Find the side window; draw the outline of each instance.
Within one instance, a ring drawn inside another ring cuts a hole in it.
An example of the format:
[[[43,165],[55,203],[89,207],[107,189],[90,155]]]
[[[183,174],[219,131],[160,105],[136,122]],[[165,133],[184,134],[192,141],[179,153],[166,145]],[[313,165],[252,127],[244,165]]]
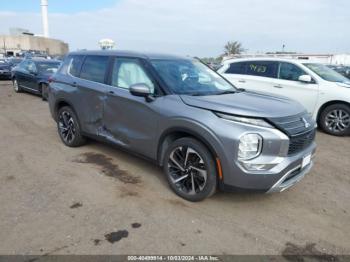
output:
[[[100,83],[104,83],[105,75],[108,65],[108,63],[109,57],[105,56],[87,56],[83,64],[81,69],[80,78]]]
[[[21,62],[19,66],[22,70],[27,70],[28,62],[29,61],[24,60],[26,61]]]
[[[247,64],[246,62],[239,62],[235,63],[231,63],[229,68],[227,69],[225,73],[228,74],[246,74],[246,70]]]
[[[154,85],[150,78],[145,71],[142,66],[138,59],[126,58],[116,58],[113,67],[111,83],[113,87],[114,86],[122,88],[129,89],[131,85],[142,83],[148,85],[150,88],[152,93],[154,93]]]
[[[84,56],[80,55],[76,55],[74,56],[68,56],[65,60],[63,65],[61,68],[61,72],[69,71],[68,72],[68,73],[76,77],[79,77],[80,70],[84,59]]]
[[[279,79],[295,81],[299,81],[298,80],[301,75],[305,75],[308,73],[306,73],[301,69],[297,66],[293,64],[284,62],[281,62],[280,65],[279,75]]]
[[[27,63],[27,65],[26,70],[30,72],[36,72],[36,67],[34,62],[30,61]]]
[[[278,64],[277,62],[269,61],[252,61],[247,63],[247,74],[250,75],[259,76],[264,77],[277,78]]]

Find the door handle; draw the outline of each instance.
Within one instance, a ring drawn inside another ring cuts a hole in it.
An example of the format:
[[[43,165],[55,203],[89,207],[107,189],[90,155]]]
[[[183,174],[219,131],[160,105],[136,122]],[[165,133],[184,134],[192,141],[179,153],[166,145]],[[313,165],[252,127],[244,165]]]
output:
[[[283,88],[283,85],[282,87],[279,83],[278,85],[274,85],[275,88]]]
[[[242,83],[246,83],[246,81],[244,80],[240,80],[237,82]]]
[[[112,91],[107,92],[110,94],[115,94],[115,92],[111,90]]]
[[[72,82],[71,85],[73,87],[77,87],[77,82]]]

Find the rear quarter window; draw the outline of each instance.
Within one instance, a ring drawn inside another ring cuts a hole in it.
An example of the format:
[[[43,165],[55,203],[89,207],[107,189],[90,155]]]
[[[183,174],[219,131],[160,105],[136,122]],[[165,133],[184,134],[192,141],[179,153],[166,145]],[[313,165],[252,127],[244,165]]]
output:
[[[235,63],[231,63],[229,67],[226,71],[225,73],[230,74],[246,74],[247,63],[245,62],[237,62]]]
[[[77,77],[79,77],[81,66],[83,62],[84,58],[84,56],[82,55],[75,55],[71,56],[71,55],[66,57],[62,66],[61,67],[60,72],[67,72],[71,75]]]

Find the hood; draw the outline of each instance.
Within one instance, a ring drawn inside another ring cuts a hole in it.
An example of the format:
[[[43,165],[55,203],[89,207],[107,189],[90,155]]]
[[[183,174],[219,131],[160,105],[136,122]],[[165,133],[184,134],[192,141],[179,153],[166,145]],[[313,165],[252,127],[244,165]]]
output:
[[[299,103],[284,97],[267,95],[263,93],[251,92],[246,91],[244,92],[239,92],[231,94],[204,96],[196,96],[180,95],[184,103],[190,106],[207,109],[210,110],[235,115],[266,118],[291,116],[305,112],[305,108]]]
[[[342,82],[337,82],[337,85],[343,87],[350,88],[350,79],[349,82],[345,82],[341,83]]]

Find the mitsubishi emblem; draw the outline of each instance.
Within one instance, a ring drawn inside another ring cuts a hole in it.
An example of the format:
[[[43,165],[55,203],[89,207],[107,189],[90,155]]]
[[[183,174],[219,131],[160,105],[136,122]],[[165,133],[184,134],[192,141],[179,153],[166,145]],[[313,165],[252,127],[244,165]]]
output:
[[[307,121],[303,116],[301,119],[304,123],[305,128],[306,128],[310,127],[310,123],[308,122]]]

